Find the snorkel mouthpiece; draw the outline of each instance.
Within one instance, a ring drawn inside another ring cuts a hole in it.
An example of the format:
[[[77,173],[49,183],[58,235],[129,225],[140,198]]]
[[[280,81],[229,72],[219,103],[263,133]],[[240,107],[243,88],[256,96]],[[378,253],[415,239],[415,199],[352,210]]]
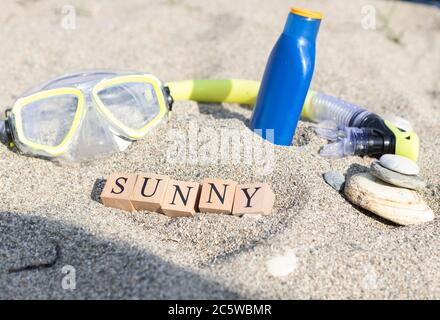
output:
[[[418,161],[419,149],[419,138],[415,132],[407,132],[403,129],[399,129],[396,125],[389,121],[382,119],[379,115],[372,113],[365,114],[358,119],[360,117],[353,117],[355,122],[357,122],[358,126],[362,128],[364,127],[370,130],[369,146],[371,151],[367,154],[372,155],[395,154],[406,157],[414,161]]]
[[[368,136],[368,151],[362,155],[366,155],[379,156],[385,154],[395,154],[395,137],[393,133],[386,125],[384,121],[381,117],[373,113],[363,114],[363,116],[361,112],[362,118],[360,121],[356,119],[357,117],[353,117],[355,122],[357,122],[356,127],[365,128]],[[360,155],[362,153],[355,153]]]
[[[369,128],[345,127],[338,136],[343,136],[335,142],[324,146],[320,153],[323,157],[337,158],[356,155],[363,156],[367,155],[372,156],[379,156],[386,153],[394,153],[394,143],[390,142],[389,136],[380,130]]]
[[[315,129],[318,134],[323,137],[334,142],[323,147],[320,153],[323,157],[337,158],[356,155],[362,156],[366,155],[371,156],[378,157],[384,154],[395,154],[403,156],[417,162],[419,150],[419,139],[416,133],[403,131],[392,123],[381,118],[377,115],[371,113],[366,116],[364,116],[361,123],[362,127],[347,127],[339,128],[336,123],[330,124],[325,121],[319,124]]]
[[[351,155],[359,155],[380,156],[384,154],[395,154],[404,156],[414,161],[418,159],[420,143],[417,134],[411,131],[406,131],[389,121],[385,120],[378,115],[369,111],[364,108],[325,94],[318,92],[310,91],[307,96],[302,113],[302,118],[322,124],[327,121],[334,121],[334,128],[347,128],[351,130],[345,132],[344,137],[334,144],[324,147],[321,152],[322,156],[339,157]],[[317,133],[326,138],[339,135],[331,128],[316,128]],[[351,146],[349,148],[342,146]]]

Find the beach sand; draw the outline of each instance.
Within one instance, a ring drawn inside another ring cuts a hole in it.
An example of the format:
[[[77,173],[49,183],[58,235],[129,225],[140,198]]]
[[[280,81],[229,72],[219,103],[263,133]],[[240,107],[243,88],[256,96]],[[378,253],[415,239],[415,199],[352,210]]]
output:
[[[203,158],[203,147],[223,130],[240,133],[243,141],[252,142],[253,134],[245,128],[252,110],[239,105],[211,105],[177,101],[170,122],[130,147],[126,152],[81,164],[60,165],[49,161],[18,155],[0,144],[0,298],[154,298],[266,298],[270,299],[363,298],[440,298],[440,224],[438,219],[424,225],[399,227],[354,206],[324,182],[322,174],[332,169],[349,175],[366,169],[374,159],[357,157],[332,160],[319,157],[319,148],[327,142],[314,134],[310,123],[300,121],[294,147],[275,147],[272,165],[262,167],[260,162],[221,161],[213,155]],[[316,64],[312,88],[359,104],[384,116],[398,115],[409,120],[421,139],[420,172],[429,185],[422,195],[438,217],[440,209],[440,11],[433,6],[393,1],[284,1],[224,0],[215,2],[174,0],[150,1],[133,0],[115,1],[75,1],[76,25],[65,19],[70,9],[55,1],[20,1],[2,2],[0,37],[1,41],[0,108],[2,112],[24,91],[55,76],[79,70],[100,68],[137,71],[153,74],[165,81],[201,78],[228,78],[261,79],[269,53],[281,31],[291,4],[323,11],[324,17],[318,38]],[[243,182],[269,182],[276,195],[274,214],[258,219],[199,213],[193,218],[171,219],[163,215],[140,212],[130,213],[104,207],[98,199],[104,178],[114,171],[161,173],[182,180],[200,181],[205,177],[218,177]],[[190,158],[170,157],[170,148],[177,143],[169,134],[176,132],[187,133],[198,138]],[[376,9],[376,30],[365,30],[362,26],[363,13]],[[63,278],[69,270],[75,268],[76,290],[63,289]],[[246,154],[246,143],[241,146],[242,159]]]

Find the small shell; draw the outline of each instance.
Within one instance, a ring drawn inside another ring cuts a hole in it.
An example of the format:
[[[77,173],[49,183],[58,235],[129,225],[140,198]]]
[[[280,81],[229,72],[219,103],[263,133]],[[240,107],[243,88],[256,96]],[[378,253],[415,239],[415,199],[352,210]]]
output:
[[[405,225],[418,224],[434,220],[434,213],[428,206],[416,191],[392,186],[374,177],[368,173],[361,173],[353,176],[346,182],[344,192],[348,199],[353,203],[384,218],[401,225]]]

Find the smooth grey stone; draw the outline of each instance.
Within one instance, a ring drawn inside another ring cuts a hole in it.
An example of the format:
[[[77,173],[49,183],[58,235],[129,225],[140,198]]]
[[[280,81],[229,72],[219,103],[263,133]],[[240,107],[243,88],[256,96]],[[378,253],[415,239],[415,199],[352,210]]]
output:
[[[381,157],[379,161],[382,166],[393,171],[403,174],[410,175],[418,175],[420,170],[418,165],[412,160],[402,156],[393,154],[386,154]]]
[[[333,188],[339,192],[342,191],[345,181],[345,176],[340,173],[336,171],[329,171],[325,173],[324,173],[323,177],[327,184],[328,184]]]
[[[422,189],[427,185],[419,176],[413,175],[407,175],[396,172],[388,169],[384,167],[377,161],[376,161],[371,164],[371,174],[380,179],[390,184],[400,187],[416,190]]]

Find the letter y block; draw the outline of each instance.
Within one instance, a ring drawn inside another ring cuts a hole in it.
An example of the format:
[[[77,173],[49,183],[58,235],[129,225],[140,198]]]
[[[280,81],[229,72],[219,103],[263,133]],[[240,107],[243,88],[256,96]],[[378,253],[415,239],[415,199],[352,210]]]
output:
[[[255,183],[253,184],[248,184],[238,185],[236,189],[233,208],[232,215],[242,216],[244,214],[260,214],[267,215],[271,213],[274,204],[275,196],[267,183]]]

